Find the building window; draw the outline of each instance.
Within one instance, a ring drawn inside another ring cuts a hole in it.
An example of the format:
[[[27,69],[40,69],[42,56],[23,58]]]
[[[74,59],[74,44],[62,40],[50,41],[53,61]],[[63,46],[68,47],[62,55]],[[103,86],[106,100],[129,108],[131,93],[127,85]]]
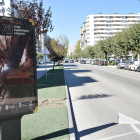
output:
[[[97,39],[97,37],[94,37],[94,39]]]
[[[94,31],[97,31],[97,29],[94,29]]]
[[[2,9],[0,9],[0,13],[2,13]]]
[[[109,27],[108,23],[106,26]]]
[[[89,25],[86,26],[89,27]]]
[[[108,23],[109,23],[109,21],[105,21]]]
[[[93,18],[96,19],[96,16]]]
[[[94,35],[97,35],[97,33],[94,33]]]
[[[109,17],[112,18],[112,16]]]
[[[98,25],[95,24],[94,26],[96,27]]]
[[[109,35],[109,33],[106,34]]]
[[[87,35],[90,35],[90,33],[87,33]]]
[[[113,32],[109,33],[112,35],[113,35]]]
[[[94,20],[95,23],[98,21]]]
[[[94,41],[95,45],[97,42],[98,41]]]
[[[87,43],[90,43],[90,41],[87,41]]]

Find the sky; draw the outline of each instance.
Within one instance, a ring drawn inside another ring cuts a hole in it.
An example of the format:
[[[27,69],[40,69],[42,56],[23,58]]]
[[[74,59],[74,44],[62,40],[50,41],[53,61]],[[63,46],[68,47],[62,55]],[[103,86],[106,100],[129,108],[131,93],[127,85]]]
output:
[[[82,27],[84,21],[85,23],[86,21],[86,17],[87,15],[101,13],[102,11],[102,14],[111,14],[115,13],[122,14],[134,13],[135,14],[140,13],[140,1],[138,0],[43,0],[43,6],[46,11],[50,6],[51,8],[52,14],[52,18],[51,18],[54,28],[52,32],[48,32],[48,34],[51,38],[55,38],[59,36],[60,35],[66,35],[69,40],[69,44],[77,45],[76,44],[76,43],[80,38],[80,27]]]

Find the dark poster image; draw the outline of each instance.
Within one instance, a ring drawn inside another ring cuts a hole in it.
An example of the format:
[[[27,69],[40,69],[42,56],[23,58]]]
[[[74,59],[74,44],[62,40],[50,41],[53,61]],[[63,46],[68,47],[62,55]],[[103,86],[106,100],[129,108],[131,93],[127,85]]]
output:
[[[15,19],[3,19],[3,17],[0,17],[0,117],[5,116],[11,115],[33,111],[37,105],[37,99],[35,91],[35,82],[34,59],[34,55],[33,36],[33,32],[32,23],[30,22],[20,20],[18,21]]]

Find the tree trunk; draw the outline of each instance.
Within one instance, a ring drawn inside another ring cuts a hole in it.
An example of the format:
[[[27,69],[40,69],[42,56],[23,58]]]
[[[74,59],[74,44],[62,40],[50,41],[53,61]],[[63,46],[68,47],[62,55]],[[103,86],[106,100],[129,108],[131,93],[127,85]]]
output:
[[[139,52],[137,56],[137,61],[139,61]]]
[[[54,72],[55,63],[55,59],[54,61],[52,73]]]
[[[114,54],[115,62],[115,66],[116,64],[116,56]]]

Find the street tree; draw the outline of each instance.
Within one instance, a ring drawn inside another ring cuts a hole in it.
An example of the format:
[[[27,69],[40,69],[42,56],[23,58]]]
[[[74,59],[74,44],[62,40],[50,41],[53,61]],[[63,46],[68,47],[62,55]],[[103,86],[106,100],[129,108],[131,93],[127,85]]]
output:
[[[75,51],[75,53],[79,53],[81,51],[80,44],[81,40],[78,40],[76,44]]]
[[[61,48],[61,46],[57,44],[57,41],[53,40],[53,41],[49,38],[48,38],[45,44],[45,45],[49,51],[51,53],[47,55],[49,59],[53,61],[54,63],[53,62],[53,67],[52,74],[54,72],[55,62],[56,62],[63,59],[65,57],[60,53],[58,53],[62,51],[59,50],[54,48],[53,44],[54,46],[54,44],[57,45],[57,48]]]
[[[52,31],[53,29],[52,20],[51,22],[52,13],[51,8],[50,6],[46,12],[45,13],[45,9],[43,7],[43,0],[40,0],[39,4],[37,0],[32,0],[32,2],[23,0],[15,0],[15,2],[12,6],[15,12],[9,15],[13,16],[11,17],[23,18],[27,18],[32,19],[35,23],[35,32],[36,42],[39,36],[43,32]],[[7,10],[10,12],[10,11],[9,7]],[[43,29],[43,31],[40,30]]]

